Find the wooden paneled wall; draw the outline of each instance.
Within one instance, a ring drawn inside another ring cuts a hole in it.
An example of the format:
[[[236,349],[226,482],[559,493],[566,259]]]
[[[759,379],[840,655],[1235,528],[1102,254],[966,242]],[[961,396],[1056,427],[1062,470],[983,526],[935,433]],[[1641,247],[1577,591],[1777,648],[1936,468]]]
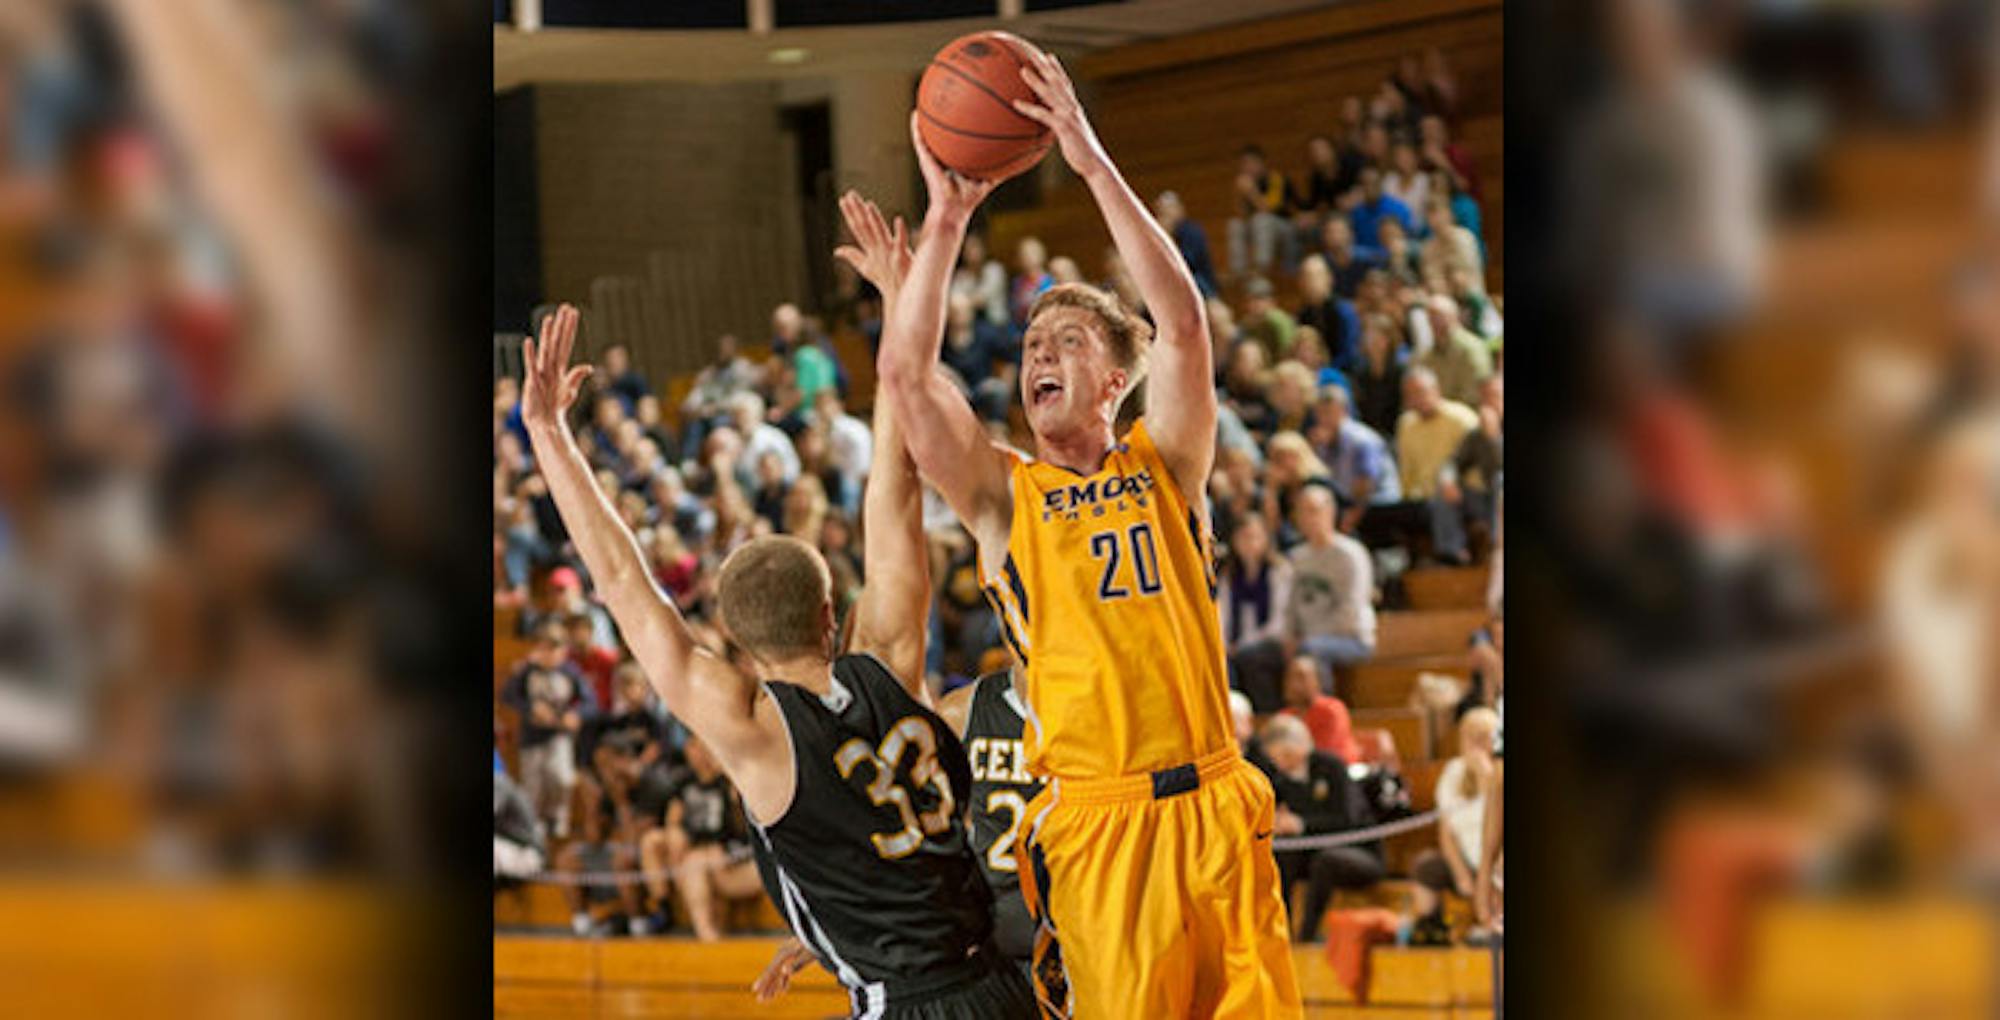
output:
[[[712,355],[715,336],[732,331],[747,343],[765,339],[771,311],[780,302],[798,300],[806,287],[792,152],[781,127],[775,83],[719,85],[653,84],[544,85],[536,88],[537,150],[544,291],[548,299],[576,302],[585,312],[583,345],[594,354],[612,341],[630,344],[637,367],[656,380],[696,369]]]

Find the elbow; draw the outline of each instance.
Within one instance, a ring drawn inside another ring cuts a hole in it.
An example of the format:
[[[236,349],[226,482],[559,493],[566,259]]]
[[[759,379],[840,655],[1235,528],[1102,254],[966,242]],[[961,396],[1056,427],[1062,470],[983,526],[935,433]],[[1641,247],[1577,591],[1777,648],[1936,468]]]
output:
[[[1157,327],[1160,335],[1178,338],[1187,343],[1209,343],[1209,333],[1205,310],[1198,292],[1189,281],[1186,291],[1186,308],[1162,315]]]

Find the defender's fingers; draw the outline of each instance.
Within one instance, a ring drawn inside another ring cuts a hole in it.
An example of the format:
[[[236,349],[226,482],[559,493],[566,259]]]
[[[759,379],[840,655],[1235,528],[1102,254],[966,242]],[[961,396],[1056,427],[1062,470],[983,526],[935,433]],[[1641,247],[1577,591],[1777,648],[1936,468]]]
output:
[[[862,272],[864,268],[864,261],[865,257],[862,251],[857,247],[844,245],[835,249],[834,254],[836,258],[845,262],[858,272]]]

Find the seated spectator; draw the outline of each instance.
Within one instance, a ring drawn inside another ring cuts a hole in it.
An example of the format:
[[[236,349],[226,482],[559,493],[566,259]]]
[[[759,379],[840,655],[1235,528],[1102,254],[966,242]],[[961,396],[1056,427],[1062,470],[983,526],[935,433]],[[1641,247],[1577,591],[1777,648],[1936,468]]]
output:
[[[1423,111],[1412,98],[1396,85],[1393,79],[1384,79],[1371,101],[1370,112],[1372,119],[1399,138],[1415,134]]]
[[[525,593],[530,578],[535,571],[546,566],[555,559],[555,548],[542,536],[532,503],[529,499],[515,496],[506,500],[503,506],[504,518],[497,522],[501,530],[501,565],[507,590]]]
[[[1462,721],[1466,714],[1477,708],[1497,708],[1504,693],[1504,630],[1503,619],[1498,611],[1492,611],[1486,626],[1474,632],[1468,642],[1467,669],[1470,681],[1463,697],[1454,710],[1455,718]]]
[[[1288,273],[1296,258],[1292,250],[1292,233],[1288,213],[1293,203],[1290,183],[1285,177],[1270,168],[1260,147],[1253,144],[1239,150],[1234,189],[1238,213],[1228,223],[1229,264],[1231,273],[1239,277],[1251,272],[1267,273],[1280,264]]]
[[[804,316],[795,305],[786,302],[775,309],[772,318],[772,372],[785,371],[791,374],[791,382],[797,389],[796,397],[775,401],[784,414],[774,416],[782,420],[796,407],[809,406],[816,393],[825,388],[834,387],[845,389],[848,380],[819,318]]]
[[[654,709],[654,695],[642,668],[630,661],[615,669],[613,698],[606,702],[610,709],[587,721],[580,735],[580,758],[587,771],[587,778],[599,788],[611,808],[611,815],[626,837],[635,839],[639,833],[657,825],[666,805],[664,797],[653,791],[657,802],[649,802],[641,781],[666,752],[664,719]]]
[[[1294,570],[1292,596],[1286,611],[1287,635],[1294,646],[1318,660],[1331,676],[1335,668],[1365,661],[1373,656],[1376,634],[1373,564],[1367,548],[1335,528],[1335,497],[1328,486],[1306,486],[1297,498],[1294,516],[1302,541],[1287,554]]]
[[[1317,388],[1317,378],[1313,370],[1298,360],[1289,359],[1280,363],[1272,373],[1267,398],[1275,415],[1273,428],[1282,432],[1300,432],[1309,424],[1312,400]]]
[[[799,459],[790,438],[782,431],[765,420],[765,403],[755,393],[738,393],[730,403],[734,427],[743,439],[743,451],[736,459],[738,483],[746,488],[756,488],[759,483],[754,471],[760,470],[767,454],[777,459],[780,480],[788,484],[797,478],[800,468]]]
[[[1243,338],[1232,308],[1222,298],[1210,296],[1206,302],[1209,333],[1213,351],[1213,360],[1218,388],[1221,386],[1235,346]]]
[[[858,600],[863,580],[860,555],[851,522],[845,513],[830,509],[823,517],[816,544],[827,564],[835,598],[834,603],[837,611],[843,611]]]
[[[940,356],[942,363],[949,368],[967,394],[978,413],[984,420],[1004,420],[1016,382],[1014,365],[1007,362],[1009,342],[1004,328],[987,323],[977,315],[969,297],[958,293],[949,297],[945,337]]]
[[[587,614],[593,622],[593,644],[603,647],[615,648],[620,646],[618,634],[607,610],[586,594],[582,578],[573,567],[559,566],[549,572],[546,587],[547,597],[545,601],[525,608],[520,618],[519,631],[523,636],[534,636],[548,623],[562,624],[576,614]],[[600,483],[606,486],[607,496],[615,501],[619,490],[614,479],[600,478]]]
[[[1230,354],[1224,379],[1222,399],[1241,422],[1260,442],[1271,433],[1276,414],[1266,398],[1269,381],[1265,348],[1254,340],[1246,338],[1237,342]]]
[[[1250,279],[1245,287],[1246,303],[1241,328],[1245,338],[1255,340],[1264,347],[1267,363],[1275,364],[1289,356],[1295,336],[1297,325],[1291,316],[1277,306],[1274,296],[1274,288],[1268,279],[1258,276]]]
[[[686,537],[697,541],[711,530],[714,524],[714,512],[688,491],[681,471],[669,466],[656,473],[647,486],[646,490],[652,511],[651,524],[656,527],[666,526]]]
[[[620,342],[606,347],[602,355],[603,360],[597,380],[604,390],[617,398],[623,406],[626,414],[636,416],[639,402],[651,392],[650,387],[643,376],[632,367],[629,348]]]
[[[1462,193],[1475,207],[1480,188],[1475,164],[1463,147],[1451,140],[1449,126],[1443,117],[1431,113],[1420,120],[1421,161],[1426,169],[1449,174],[1453,193]]]
[[[1315,135],[1307,141],[1307,170],[1304,187],[1295,192],[1299,199],[1292,213],[1300,248],[1318,244],[1324,222],[1341,216],[1342,165],[1332,139],[1323,135]]]
[[[978,317],[987,324],[1004,331],[1009,323],[1008,282],[1005,267],[989,255],[984,232],[970,231],[966,236],[952,280],[950,293],[955,297],[962,296],[970,301]]]
[[[681,456],[687,459],[698,457],[709,432],[715,426],[728,424],[732,419],[731,403],[738,394],[747,393],[756,385],[761,375],[755,367],[738,353],[738,339],[733,335],[726,334],[718,339],[716,358],[699,372],[682,406],[681,420],[683,428]]]
[[[612,704],[613,689],[612,674],[619,662],[619,655],[616,649],[596,643],[595,622],[589,613],[579,612],[564,617],[564,633],[569,662],[590,685],[593,698],[598,705]]]
[[[847,413],[841,396],[835,391],[821,391],[815,402],[817,413],[827,431],[828,461],[843,477],[841,506],[851,514],[858,510],[871,463],[873,438],[870,425]]]
[[[1228,557],[1219,580],[1218,601],[1234,688],[1245,693],[1260,714],[1268,714],[1281,708],[1280,674],[1284,660],[1284,609],[1289,602],[1292,579],[1292,565],[1273,551],[1267,525],[1261,516],[1254,514],[1237,515],[1230,533]]]
[[[1353,734],[1349,712],[1345,703],[1328,692],[1332,686],[1331,678],[1323,677],[1319,662],[1310,655],[1297,655],[1287,663],[1284,675],[1284,713],[1298,719],[1306,725],[1316,750],[1332,754],[1351,765],[1362,762],[1362,751]]]
[[[794,484],[786,479],[782,465],[775,451],[766,450],[757,460],[755,480],[756,486],[752,494],[752,506],[755,513],[770,525],[770,529],[775,533],[783,530],[785,503],[786,499]]]
[[[641,849],[649,871],[670,872],[699,941],[712,942],[720,940],[724,906],[730,902],[754,899],[765,894],[751,853],[741,800],[714,756],[700,739],[691,736],[684,750],[689,771],[670,799],[663,828],[642,838]]]
[[[1048,265],[1049,275],[1054,285],[1084,283],[1081,271],[1073,259],[1065,255],[1059,255],[1050,259]]]
[[[802,474],[786,493],[783,500],[779,531],[808,542],[817,542],[829,510],[829,501],[819,477],[811,474]]]
[[[1395,462],[1383,437],[1351,414],[1351,397],[1340,387],[1326,387],[1321,390],[1308,438],[1317,456],[1328,466],[1329,480],[1340,502],[1339,530],[1355,535],[1369,508],[1393,505],[1401,501],[1401,490]]]
[[[1294,360],[1307,370],[1306,378],[1310,380],[1309,392],[1316,392],[1327,385],[1345,389],[1351,385],[1349,378],[1339,369],[1331,366],[1326,345],[1319,330],[1310,326],[1300,326],[1294,346]]]
[[[1461,309],[1461,318],[1468,328],[1486,342],[1497,363],[1501,352],[1500,342],[1504,334],[1504,321],[1497,303],[1493,297],[1485,292],[1483,281],[1470,266],[1458,265],[1449,268],[1447,276],[1447,292],[1457,300]]]
[[[1405,408],[1396,426],[1397,457],[1400,467],[1400,479],[1405,500],[1427,501],[1436,493],[1438,480],[1465,435],[1479,427],[1478,415],[1463,404],[1446,399],[1441,393],[1436,375],[1427,367],[1413,366],[1405,376],[1404,395]]]
[[[807,426],[795,439],[795,446],[801,461],[801,479],[810,477],[817,480],[821,494],[831,506],[845,506],[845,476],[833,465],[827,431],[816,413],[809,418]]]
[[[576,783],[576,740],[586,717],[596,711],[589,684],[568,660],[568,650],[562,625],[552,620],[536,631],[536,640],[526,659],[503,684],[499,698],[519,714],[518,756],[522,788],[555,839],[565,838],[569,835],[571,799]]]
[[[1454,222],[1471,233],[1478,244],[1483,259],[1486,249],[1483,234],[1483,219],[1477,202],[1469,195],[1453,186],[1450,176],[1442,171],[1432,173],[1432,197],[1447,196]]]
[[[1300,541],[1300,532],[1292,525],[1300,494],[1309,487],[1325,488],[1329,481],[1329,470],[1313,451],[1308,441],[1297,431],[1285,431],[1274,434],[1269,442],[1263,512],[1281,549],[1289,550]]]
[[[1410,230],[1398,219],[1385,219],[1378,228],[1381,266],[1393,286],[1414,287],[1423,284],[1422,268],[1419,262],[1420,249],[1408,240]]]
[[[1156,217],[1161,226],[1170,236],[1204,297],[1213,299],[1219,289],[1206,234],[1199,224],[1187,217],[1180,197],[1173,191],[1164,191],[1157,197],[1154,208]]]
[[[1358,316],[1352,304],[1335,292],[1335,278],[1325,257],[1313,254],[1301,262],[1299,281],[1303,302],[1297,317],[1299,326],[1316,329],[1327,345],[1330,364],[1344,374],[1351,373],[1360,363],[1360,326]]]
[[[1466,526],[1474,521],[1489,533],[1495,524],[1499,486],[1502,473],[1502,381],[1495,375],[1482,386],[1482,400],[1478,409],[1479,427],[1465,434],[1440,476],[1436,498],[1432,501],[1433,533],[1439,559],[1459,565],[1469,562]]]
[[[1349,214],[1355,244],[1386,250],[1387,246],[1380,233],[1381,224],[1391,222],[1397,223],[1407,234],[1413,227],[1411,210],[1398,199],[1385,191],[1383,172],[1374,165],[1363,168],[1360,176],[1362,199]]]
[[[1420,248],[1420,266],[1427,277],[1435,275],[1447,278],[1452,270],[1462,268],[1468,271],[1479,292],[1483,293],[1484,260],[1478,238],[1469,230],[1457,224],[1449,199],[1443,196],[1433,196],[1424,208],[1430,235]]]
[[[1249,516],[1261,516],[1263,504],[1262,485],[1257,447],[1254,443],[1242,444],[1223,442],[1218,444],[1216,464],[1209,480],[1209,490],[1214,529],[1217,534],[1233,536],[1240,521]]]
[[[1352,377],[1355,396],[1355,406],[1362,424],[1385,436],[1395,434],[1402,410],[1403,366],[1400,356],[1401,330],[1394,319],[1372,315],[1362,321],[1362,363]]]
[[[683,606],[690,604],[696,596],[696,586],[700,576],[700,560],[687,546],[679,531],[669,523],[663,522],[654,526],[648,556],[655,582]]]
[[[1012,331],[1017,336],[1025,330],[1028,313],[1037,298],[1055,282],[1048,270],[1046,249],[1040,239],[1031,236],[1020,239],[1016,251],[1016,273],[1010,288],[1010,308]]]
[[[1277,801],[1274,832],[1278,837],[1314,836],[1366,828],[1373,820],[1364,796],[1348,775],[1348,763],[1333,754],[1315,750],[1307,726],[1295,717],[1283,714],[1272,717],[1260,732],[1260,745],[1272,768],[1269,774]],[[1337,889],[1365,889],[1381,881],[1386,874],[1378,842],[1310,850],[1277,850],[1282,888],[1289,903],[1292,890],[1303,880],[1309,888],[1294,922],[1298,942],[1319,942],[1323,917]]]
[[[614,805],[595,781],[583,781],[575,785],[573,811],[580,820],[578,837],[564,845],[555,856],[555,871],[567,879],[561,887],[571,913],[572,932],[581,937],[601,932],[590,912],[591,903],[610,895],[621,905],[626,932],[637,937],[650,933],[640,882],[630,877],[639,864],[639,857],[614,813]]]
[[[663,419],[663,413],[659,397],[648,392],[637,399],[634,417],[640,425],[646,438],[650,439],[663,456],[678,459],[679,447]]]
[[[1370,270],[1380,268],[1381,251],[1374,248],[1362,249],[1355,243],[1351,221],[1343,217],[1329,218],[1322,231],[1322,236],[1325,259],[1334,279],[1334,291],[1338,296],[1353,301]]]
[[[945,567],[934,575],[942,578],[935,607],[937,640],[932,642],[933,673],[978,676],[980,655],[1001,642],[999,619],[984,595],[979,576],[976,550],[969,541],[955,541],[946,550]]]
[[[1498,719],[1492,709],[1478,708],[1469,711],[1458,724],[1459,752],[1444,768],[1437,779],[1435,800],[1440,817],[1436,829],[1437,846],[1422,853],[1412,864],[1412,875],[1419,884],[1413,942],[1420,944],[1445,944],[1451,940],[1443,918],[1443,893],[1450,892],[1471,900],[1483,851],[1487,795],[1493,791],[1495,767],[1493,748]]]
[[[1492,356],[1485,342],[1463,325],[1456,300],[1444,295],[1432,295],[1425,306],[1431,337],[1429,349],[1418,355],[1414,363],[1432,372],[1445,399],[1467,406],[1479,402],[1481,385],[1493,374]]]
[[[507,774],[496,748],[493,790],[495,830],[494,841],[494,879],[499,880],[525,881],[537,877],[546,865],[547,846],[543,828],[537,817],[531,800]]]
[[[1383,174],[1382,185],[1384,192],[1399,201],[1412,216],[1419,215],[1428,205],[1430,181],[1419,161],[1417,148],[1408,142],[1396,142],[1392,149],[1390,168]],[[1413,234],[1422,234],[1425,228],[1423,223],[1406,224]]]

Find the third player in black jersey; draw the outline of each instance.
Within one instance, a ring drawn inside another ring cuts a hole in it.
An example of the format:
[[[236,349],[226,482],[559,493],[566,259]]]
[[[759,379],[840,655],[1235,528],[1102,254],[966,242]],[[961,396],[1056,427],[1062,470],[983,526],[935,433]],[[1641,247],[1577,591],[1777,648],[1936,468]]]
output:
[[[1022,740],[1027,710],[1008,670],[988,674],[943,697],[938,712],[959,732],[971,768],[971,798],[967,806],[970,819],[972,845],[993,894],[994,941],[1003,954],[1026,966],[1031,956],[1035,927],[1022,897],[1014,850],[1017,826],[1030,800],[1041,791],[1043,783],[1026,771]]]

